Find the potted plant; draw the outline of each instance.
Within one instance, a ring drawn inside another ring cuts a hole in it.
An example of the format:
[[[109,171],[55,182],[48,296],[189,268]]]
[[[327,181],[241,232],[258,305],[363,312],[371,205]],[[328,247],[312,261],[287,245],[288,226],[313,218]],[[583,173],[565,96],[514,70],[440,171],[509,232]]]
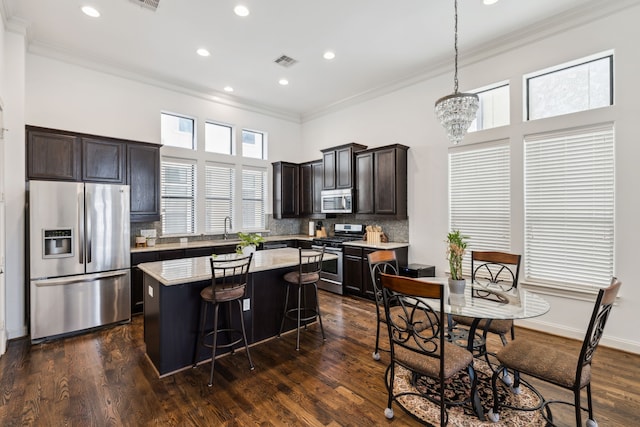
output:
[[[467,243],[465,240],[469,237],[461,235],[460,230],[454,230],[447,234],[447,258],[449,262],[450,272],[449,286],[451,291],[455,293],[464,293],[465,281],[462,275],[462,261],[466,251]]]
[[[260,243],[264,242],[265,240],[262,236],[256,233],[248,233],[238,232],[238,238],[240,239],[240,243],[236,247],[236,252],[240,254],[248,254],[255,251],[257,247]]]

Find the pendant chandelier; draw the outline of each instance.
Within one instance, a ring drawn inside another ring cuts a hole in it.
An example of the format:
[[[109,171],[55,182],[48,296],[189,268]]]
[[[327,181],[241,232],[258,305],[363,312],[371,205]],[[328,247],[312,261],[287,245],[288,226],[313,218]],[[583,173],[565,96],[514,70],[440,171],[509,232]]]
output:
[[[457,45],[458,37],[458,23],[457,0],[454,0],[454,7],[455,24],[454,29],[454,48],[455,52],[454,73],[454,93],[443,97],[437,100],[435,104],[435,110],[437,118],[446,131],[449,139],[453,144],[458,144],[463,138],[472,122],[476,116],[476,112],[479,106],[479,99],[477,95],[472,93],[458,93],[458,49]]]

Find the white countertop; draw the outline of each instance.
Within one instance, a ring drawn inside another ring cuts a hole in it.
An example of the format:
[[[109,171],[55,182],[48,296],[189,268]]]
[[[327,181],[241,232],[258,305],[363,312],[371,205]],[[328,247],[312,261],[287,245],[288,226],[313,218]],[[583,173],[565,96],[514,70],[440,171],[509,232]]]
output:
[[[219,239],[215,240],[210,240],[190,241],[186,243],[181,243],[177,242],[173,243],[161,243],[154,246],[140,247],[131,247],[131,253],[159,251],[207,247],[219,246],[236,245],[240,243],[240,239],[232,239],[226,240]],[[306,240],[310,241],[314,238],[306,235],[285,235],[281,236],[264,236],[265,242],[289,240],[291,239],[302,240]]]
[[[241,242],[237,239],[220,240],[212,240],[190,241],[186,243],[161,243],[154,246],[142,247],[131,247],[131,253],[147,252],[195,248],[232,245],[236,245]],[[384,250],[390,250],[409,246],[409,243],[397,242],[379,243],[375,244],[362,240],[344,242],[344,245],[377,249]],[[266,242],[290,240],[301,240],[312,241],[314,237],[300,234],[298,235],[285,235],[264,237]]]
[[[211,280],[211,270],[209,256],[179,259],[138,264],[137,267],[160,283],[166,286],[176,285],[207,280]],[[255,251],[249,271],[251,273],[269,270],[296,266],[299,262],[299,250],[295,248],[282,248],[279,249]],[[337,259],[337,255],[325,252],[323,260]]]

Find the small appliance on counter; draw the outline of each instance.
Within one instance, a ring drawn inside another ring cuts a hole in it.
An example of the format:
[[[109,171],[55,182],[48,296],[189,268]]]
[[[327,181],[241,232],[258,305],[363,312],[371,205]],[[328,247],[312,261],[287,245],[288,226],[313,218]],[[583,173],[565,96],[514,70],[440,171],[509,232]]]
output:
[[[400,266],[400,275],[402,276],[414,278],[425,277],[435,277],[435,266],[412,263],[405,266]]]

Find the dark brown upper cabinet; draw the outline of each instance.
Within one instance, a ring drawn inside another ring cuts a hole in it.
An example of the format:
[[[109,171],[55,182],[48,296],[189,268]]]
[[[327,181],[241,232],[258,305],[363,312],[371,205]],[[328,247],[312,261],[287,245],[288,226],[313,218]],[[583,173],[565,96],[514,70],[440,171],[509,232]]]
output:
[[[69,133],[57,132],[46,129],[27,127],[27,140],[26,155],[27,163],[26,167],[28,179],[34,179],[76,181],[80,181],[81,147],[80,138],[76,135]]]
[[[161,195],[160,184],[160,145],[129,142],[127,145],[127,181],[130,185],[131,209],[131,222],[147,222],[160,220],[160,199]]]
[[[356,174],[356,214],[393,215],[399,219],[407,218],[407,153],[408,147],[398,144],[364,150],[355,154]]]
[[[125,172],[126,160],[126,145],[119,141],[108,140],[104,140],[93,138],[82,138],[82,180],[86,182],[98,182],[105,183],[124,184],[126,180]]]
[[[299,165],[294,163],[284,162],[276,162],[272,164],[273,166],[273,214],[275,219],[290,218],[296,218],[299,214]]]
[[[160,220],[160,145],[152,144],[31,126],[26,126],[26,157],[26,179],[95,182],[130,185],[131,203],[131,222],[154,221]]]
[[[323,188],[323,162],[321,159],[315,161],[307,162],[300,165],[300,216],[309,216],[321,213],[321,192]]]
[[[354,143],[343,145],[322,150],[323,156],[323,189],[345,189],[352,188],[354,184],[354,153],[358,152],[367,148],[366,146]]]

